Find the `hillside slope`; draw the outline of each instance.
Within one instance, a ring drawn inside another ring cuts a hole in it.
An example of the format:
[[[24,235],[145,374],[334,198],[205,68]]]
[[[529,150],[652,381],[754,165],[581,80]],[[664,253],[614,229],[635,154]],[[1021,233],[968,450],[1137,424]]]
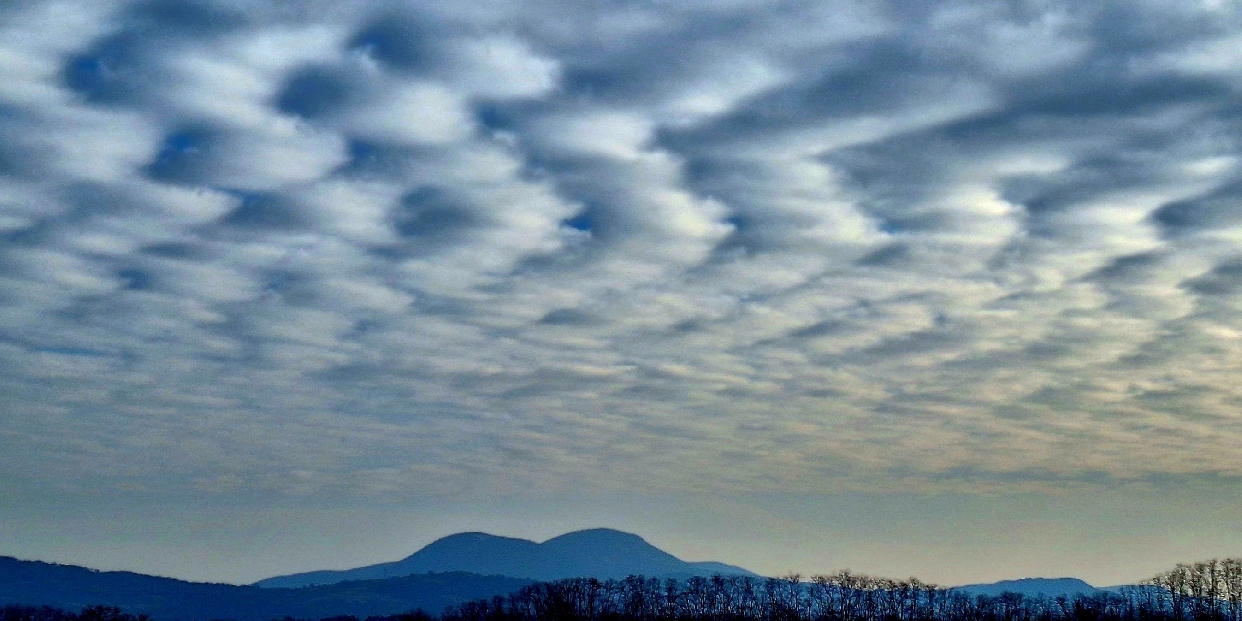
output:
[[[270,578],[256,582],[254,586],[287,588],[437,572],[460,571],[484,575],[500,575],[539,580],[553,580],[572,577],[621,578],[631,575],[683,578],[695,575],[727,574],[756,576],[745,569],[714,562],[686,562],[653,546],[637,535],[609,529],[591,529],[564,534],[541,543],[475,532],[456,534],[441,538],[402,560],[346,570],[309,572]]]
[[[1082,580],[1075,578],[1023,578],[1025,579],[1006,580],[993,583],[966,585],[954,588],[954,590],[966,592],[972,595],[982,595],[993,597],[1009,592],[1018,593],[1031,597],[1052,597],[1094,594],[1100,590]]]
[[[73,611],[96,604],[117,606],[128,612],[149,614],[160,621],[189,621],[195,619],[232,619],[236,621],[268,621],[286,616],[316,619],[339,615],[390,615],[421,608],[434,614],[453,604],[514,592],[531,581],[522,579],[461,573],[440,573],[294,589],[262,589],[250,586],[190,582],[127,572],[105,572],[79,567],[0,557],[0,604],[47,605]]]

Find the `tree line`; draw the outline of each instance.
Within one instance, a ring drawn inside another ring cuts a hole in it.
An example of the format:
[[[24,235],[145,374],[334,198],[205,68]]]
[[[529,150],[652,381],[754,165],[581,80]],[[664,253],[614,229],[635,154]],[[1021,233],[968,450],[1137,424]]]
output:
[[[571,579],[532,584],[506,596],[471,601],[447,608],[437,618],[423,611],[383,617],[367,617],[364,621],[1242,621],[1242,558],[1183,564],[1141,583],[1114,591],[1056,597],[1032,597],[1009,592],[995,597],[980,596],[911,579],[895,580],[854,574],[847,571],[805,579],[796,574],[780,578],[755,578],[743,576],[694,577],[684,580],[632,576],[621,580]],[[48,607],[8,606],[0,609],[0,621],[155,621],[144,615],[133,615],[111,606],[92,606],[75,613]],[[353,616],[327,618],[320,621],[361,621]],[[288,618],[277,621],[304,621]]]
[[[31,606],[9,605],[0,608],[0,621],[153,621],[148,615],[142,614],[135,615],[122,611],[119,607],[98,605],[85,607],[80,612],[75,613],[48,606]]]
[[[974,596],[959,590],[944,588],[914,579],[893,580],[843,572],[804,579],[799,575],[761,579],[739,576],[696,577],[683,581],[636,577],[613,581],[574,579],[532,584],[508,596],[469,602],[445,610],[440,621],[1242,621],[1242,559],[1225,559],[1180,566],[1139,584],[1114,591],[1055,597],[1032,597],[1010,592],[995,597]]]

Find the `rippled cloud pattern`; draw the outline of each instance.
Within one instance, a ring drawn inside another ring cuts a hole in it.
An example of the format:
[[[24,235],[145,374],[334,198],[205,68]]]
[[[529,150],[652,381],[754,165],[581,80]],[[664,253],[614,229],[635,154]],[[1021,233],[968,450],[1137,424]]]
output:
[[[1242,16],[1232,2],[786,2],[261,2],[233,0],[35,0],[0,3],[0,477],[9,488],[390,496],[598,489],[645,491],[1040,490],[1242,477],[1242,167]]]

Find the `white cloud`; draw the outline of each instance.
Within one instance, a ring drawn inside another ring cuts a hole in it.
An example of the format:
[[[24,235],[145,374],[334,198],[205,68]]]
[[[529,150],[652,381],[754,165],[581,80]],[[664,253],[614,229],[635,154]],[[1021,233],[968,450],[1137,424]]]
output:
[[[375,100],[352,111],[346,125],[347,129],[369,139],[379,141],[392,141],[414,145],[445,143],[465,138],[473,126],[465,110],[465,101],[461,94],[439,84],[415,81],[396,83],[377,96]]]
[[[488,5],[326,2],[292,9],[203,1],[204,17],[183,24],[140,3],[32,2],[6,10],[0,41],[0,349],[5,425],[19,423],[31,447],[87,447],[55,474],[41,471],[39,448],[0,465],[0,477],[15,486],[64,485],[321,493],[440,494],[458,484],[477,490],[619,488],[644,490],[1047,489],[1105,474],[1119,480],[1241,472],[1242,427],[1228,414],[1242,342],[1236,299],[1242,290],[1235,74],[1211,59],[1237,37],[1236,14],[1165,3],[1133,3],[1106,13],[1053,3],[952,2],[931,15],[914,6],[865,3],[653,3],[581,7],[535,0]],[[149,428],[141,442],[103,451],[93,437]],[[144,461],[126,461],[142,445],[171,447]],[[55,424],[22,419],[34,412],[57,411]]]
[[[452,68],[453,82],[465,91],[477,96],[501,98],[524,98],[545,95],[555,88],[560,76],[560,66],[555,60],[536,55],[526,43],[516,38],[504,36],[494,36],[486,38],[461,41],[450,47],[449,55],[454,56],[457,65]]]

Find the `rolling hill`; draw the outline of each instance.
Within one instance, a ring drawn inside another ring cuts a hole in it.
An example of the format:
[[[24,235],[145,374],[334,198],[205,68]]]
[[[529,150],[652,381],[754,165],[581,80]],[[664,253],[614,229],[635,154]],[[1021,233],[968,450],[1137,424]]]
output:
[[[475,532],[455,534],[437,540],[402,560],[345,570],[327,570],[273,577],[256,582],[255,586],[266,588],[287,588],[396,577],[435,572],[465,572],[484,575],[499,575],[537,580],[551,580],[576,577],[621,578],[632,575],[684,578],[696,575],[726,574],[756,576],[745,569],[716,562],[686,562],[653,546],[637,535],[609,529],[591,529],[564,534],[541,543]]]
[[[532,581],[524,579],[463,573],[440,573],[294,589],[262,589],[251,586],[189,582],[128,572],[105,572],[80,567],[0,557],[0,605],[11,604],[54,607],[72,611],[96,604],[116,606],[128,612],[147,614],[160,621],[183,621],[211,619],[232,619],[236,621],[266,621],[287,617],[318,619],[340,615],[368,616],[397,614],[421,608],[434,614],[453,604],[514,592]]]
[[[994,597],[1007,592],[1018,593],[1030,597],[1052,597],[1080,595],[1092,595],[1102,590],[1095,587],[1082,580],[1075,578],[1023,578],[1025,579],[1005,580],[993,583],[966,585],[953,588],[955,590],[964,592],[974,595],[982,595],[990,597]]]

